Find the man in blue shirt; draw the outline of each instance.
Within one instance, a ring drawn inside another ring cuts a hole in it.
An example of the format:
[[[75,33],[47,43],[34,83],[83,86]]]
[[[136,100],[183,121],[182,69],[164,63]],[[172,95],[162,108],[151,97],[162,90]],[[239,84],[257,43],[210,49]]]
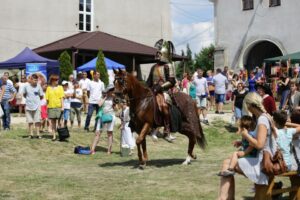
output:
[[[8,82],[8,77],[5,73],[2,78],[1,89],[1,94],[0,99],[1,105],[3,109],[4,114],[2,118],[3,122],[3,126],[4,130],[9,130],[10,128],[10,120],[11,122],[10,113],[10,106],[9,102],[10,102],[15,98],[16,94],[16,90],[11,83]]]

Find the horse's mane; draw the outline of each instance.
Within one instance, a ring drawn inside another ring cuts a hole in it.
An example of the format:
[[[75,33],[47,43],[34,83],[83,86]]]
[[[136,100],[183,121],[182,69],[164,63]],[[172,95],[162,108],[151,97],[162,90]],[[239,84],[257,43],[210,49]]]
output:
[[[151,90],[148,86],[144,85],[134,76],[129,73],[127,73],[127,81],[131,82],[131,88],[130,88],[133,93],[133,91],[138,92],[146,91],[144,92],[148,93],[152,91]],[[139,94],[141,94],[140,92]]]

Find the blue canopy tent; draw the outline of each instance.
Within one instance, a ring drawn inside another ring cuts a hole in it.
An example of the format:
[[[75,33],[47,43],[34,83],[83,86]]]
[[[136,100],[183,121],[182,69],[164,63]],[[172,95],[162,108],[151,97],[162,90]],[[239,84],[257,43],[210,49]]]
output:
[[[86,71],[95,70],[96,66],[97,57],[92,60],[84,64],[76,69],[78,71],[76,72],[82,71]],[[104,58],[105,64],[106,64],[106,68],[109,70],[118,69],[125,69],[125,66],[114,61],[107,58]]]
[[[53,60],[45,58],[37,54],[27,47],[24,50],[14,57],[6,61],[2,62],[0,62],[0,69],[25,69],[26,67],[26,63],[46,63],[47,69],[47,73],[48,75],[53,74],[59,74],[59,63],[57,60]]]

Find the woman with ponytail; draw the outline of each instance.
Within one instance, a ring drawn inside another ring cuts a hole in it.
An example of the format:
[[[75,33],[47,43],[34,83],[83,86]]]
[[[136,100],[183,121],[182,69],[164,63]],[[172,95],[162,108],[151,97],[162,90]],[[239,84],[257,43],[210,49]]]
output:
[[[256,136],[254,137],[249,134],[248,131],[243,131],[243,129],[241,133],[244,138],[248,141],[251,146],[258,150],[257,157],[247,157],[239,158],[237,167],[235,169],[236,172],[244,175],[248,178],[255,183],[255,188],[257,189],[264,185],[267,187],[268,183],[268,176],[264,174],[261,170],[261,164],[263,157],[263,150],[266,150],[270,152],[272,156],[273,156],[277,148],[276,146],[275,135],[273,122],[270,116],[266,111],[262,103],[262,98],[258,94],[253,92],[254,93],[248,93],[244,99],[244,103],[248,110],[256,120],[256,129],[255,127]],[[234,183],[234,176],[228,176],[226,177],[221,177],[220,189],[219,194],[219,200],[234,199],[235,184]],[[223,162],[223,168],[228,167],[230,161],[228,159]],[[237,146],[240,144],[236,141],[233,145]],[[259,192],[256,192],[256,196],[260,194]],[[255,197],[258,198],[258,196]]]

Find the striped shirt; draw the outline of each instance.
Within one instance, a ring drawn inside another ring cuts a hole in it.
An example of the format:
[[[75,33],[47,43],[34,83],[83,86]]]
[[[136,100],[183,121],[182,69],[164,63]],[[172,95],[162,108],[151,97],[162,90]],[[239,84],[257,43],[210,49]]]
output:
[[[17,92],[16,91],[16,90],[13,85],[8,82],[5,84],[1,84],[6,87],[5,88],[4,94],[2,98],[2,101],[6,101],[12,98],[12,94]]]

